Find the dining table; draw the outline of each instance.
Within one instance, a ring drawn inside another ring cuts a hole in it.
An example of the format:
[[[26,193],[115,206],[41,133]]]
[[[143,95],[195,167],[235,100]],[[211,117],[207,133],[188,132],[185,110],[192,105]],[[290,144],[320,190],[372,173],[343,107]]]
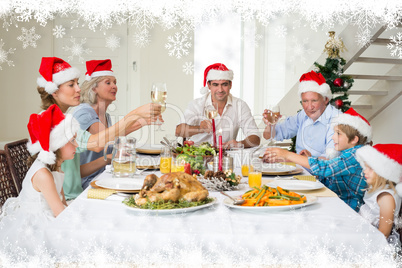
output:
[[[315,266],[345,264],[364,266],[393,265],[393,258],[384,235],[352,209],[325,186],[321,189],[308,191],[315,201],[308,205],[295,208],[249,209],[236,208],[228,205],[228,199],[218,191],[210,191],[209,196],[215,199],[213,204],[197,210],[180,209],[176,212],[165,213],[158,211],[130,208],[123,201],[128,198],[114,193],[105,199],[88,198],[88,193],[93,187],[89,186],[56,218],[45,232],[45,243],[55,258],[63,262],[95,264],[108,264],[112,263],[145,266],[151,265],[194,266],[214,265],[219,266],[243,266],[300,265]],[[239,196],[248,190],[247,177],[243,177],[237,188],[225,193],[235,197]],[[162,175],[159,170],[148,170],[130,179],[142,182],[148,174]],[[263,183],[267,184],[290,177],[263,175]],[[110,171],[105,170],[96,180],[114,178]],[[300,175],[310,175],[304,168]],[[235,169],[236,174],[241,174],[240,169]]]

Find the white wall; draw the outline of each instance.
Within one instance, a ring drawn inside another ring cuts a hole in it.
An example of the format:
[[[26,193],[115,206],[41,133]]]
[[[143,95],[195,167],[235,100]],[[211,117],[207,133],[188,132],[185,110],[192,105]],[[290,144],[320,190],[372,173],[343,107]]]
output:
[[[127,42],[122,44],[120,49],[128,50],[126,53],[117,53],[115,57],[122,74],[127,74],[127,79],[118,79],[119,92],[127,90],[127,94],[123,96],[127,99],[126,112],[151,101],[150,94],[150,87],[152,82],[163,81],[167,83],[168,91],[168,107],[164,115],[165,123],[162,128],[166,131],[153,132],[153,127],[146,127],[136,133],[132,134],[139,140],[139,145],[152,142],[158,142],[167,133],[174,134],[176,124],[180,122],[180,118],[189,101],[193,99],[193,75],[186,75],[183,71],[183,61],[193,62],[193,45],[190,50],[190,54],[180,60],[169,56],[165,45],[168,36],[174,34],[177,30],[165,30],[157,26],[151,30],[152,40],[148,47],[140,49],[133,44],[134,26],[127,31],[127,25],[122,25],[124,33],[129,33],[121,42]],[[50,21],[45,28],[40,26],[34,22],[30,23],[19,23],[19,28],[12,28],[8,31],[0,27],[0,37],[5,43],[4,50],[12,47],[17,49],[14,54],[9,55],[15,66],[10,67],[3,63],[0,73],[0,81],[2,81],[0,103],[0,149],[4,143],[28,137],[27,125],[30,114],[40,112],[40,98],[36,88],[36,81],[42,56],[58,56],[67,61],[60,49],[60,39],[54,39],[52,30],[54,26]],[[103,48],[105,35],[103,31],[87,33],[89,47],[97,37],[100,41],[92,51],[94,52],[84,56],[85,60],[104,58],[111,56],[108,49]],[[21,33],[21,27],[28,29],[35,25],[36,33],[41,35],[36,48],[30,47],[22,50],[22,43],[16,39]],[[70,65],[76,65],[85,73],[84,64],[79,64],[74,61]],[[132,64],[135,60],[137,64],[137,70],[133,71]],[[72,30],[66,27],[66,36],[72,34]],[[84,77],[82,73],[79,83],[83,82]],[[120,55],[129,55],[122,60]]]
[[[388,108],[383,111],[372,120],[371,123],[373,130],[373,140],[374,144],[383,143],[395,143],[402,144],[402,97],[400,96],[396,101],[391,104]]]

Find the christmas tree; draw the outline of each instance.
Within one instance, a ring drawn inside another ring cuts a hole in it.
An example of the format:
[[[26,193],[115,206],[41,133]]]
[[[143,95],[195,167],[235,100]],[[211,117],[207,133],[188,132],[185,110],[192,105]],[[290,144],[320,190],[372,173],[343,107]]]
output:
[[[328,58],[326,60],[325,65],[321,65],[315,61],[316,70],[314,71],[321,73],[324,77],[326,79],[326,83],[330,86],[333,97],[329,103],[344,112],[350,108],[351,103],[348,99],[348,95],[347,91],[352,87],[354,80],[349,76],[343,74],[343,68],[346,63],[345,59],[340,57],[339,53],[345,51],[345,46],[340,38],[335,38],[335,32],[330,30],[329,34],[329,38],[325,46],[325,50],[324,51],[328,54]]]

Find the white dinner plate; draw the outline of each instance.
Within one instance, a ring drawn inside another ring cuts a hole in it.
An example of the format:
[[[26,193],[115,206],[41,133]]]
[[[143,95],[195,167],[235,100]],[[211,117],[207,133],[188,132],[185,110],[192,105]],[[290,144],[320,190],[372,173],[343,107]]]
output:
[[[160,163],[160,158],[157,154],[157,156],[145,155],[137,155],[136,164],[137,169],[159,169]]]
[[[141,213],[145,213],[153,215],[159,215],[174,214],[191,212],[212,206],[217,203],[217,199],[212,197],[210,198],[214,199],[212,202],[202,205],[194,207],[183,208],[173,209],[157,209],[153,210],[149,209],[142,209],[125,205],[127,209],[137,212]]]
[[[291,205],[283,206],[263,206],[257,207],[243,206],[233,205],[233,201],[229,198],[225,198],[223,202],[224,202],[224,205],[230,208],[251,212],[267,212],[285,210],[289,210],[298,208],[306,206],[308,206],[317,202],[318,198],[315,196],[310,195],[306,195],[307,201],[306,203],[300,204]]]
[[[130,178],[106,178],[96,181],[95,183],[97,186],[108,189],[121,190],[141,190],[141,189],[143,185],[144,179]]]
[[[279,179],[269,183],[268,185],[272,187],[276,187],[278,186],[284,189],[293,191],[304,190],[314,190],[323,188],[324,186],[321,182],[317,181],[313,182],[314,181],[296,180],[279,180]]]
[[[140,147],[136,148],[136,150],[138,153],[149,154],[160,154],[163,147],[162,145],[155,144],[149,145],[151,144],[147,144]]]
[[[284,164],[282,163],[262,163],[261,172],[265,173],[278,172],[289,172],[295,170],[296,170],[296,166]]]

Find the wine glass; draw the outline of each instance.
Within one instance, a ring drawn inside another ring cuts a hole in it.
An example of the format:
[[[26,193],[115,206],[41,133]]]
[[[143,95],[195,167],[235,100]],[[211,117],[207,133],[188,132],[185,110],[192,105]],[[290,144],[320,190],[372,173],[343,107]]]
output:
[[[161,106],[161,113],[162,113],[166,110],[166,106],[167,90],[166,83],[158,82],[157,83],[153,83],[151,90],[151,99],[153,103],[160,104]],[[155,131],[162,130],[161,127],[162,122],[158,119],[160,118],[158,117],[155,123],[155,124],[159,126],[159,128]]]
[[[267,119],[270,124],[271,132],[271,136],[269,140],[269,144],[271,144],[272,141],[275,145],[275,141],[276,142],[274,138],[275,136],[275,131],[274,133],[276,123],[277,123],[281,116],[280,114],[280,110],[279,105],[268,105],[267,109],[266,116]]]
[[[218,113],[218,112],[213,106],[211,107],[205,107],[204,111],[206,119],[212,120],[213,136],[213,147],[216,147],[216,134],[215,123],[214,119],[217,117]]]

